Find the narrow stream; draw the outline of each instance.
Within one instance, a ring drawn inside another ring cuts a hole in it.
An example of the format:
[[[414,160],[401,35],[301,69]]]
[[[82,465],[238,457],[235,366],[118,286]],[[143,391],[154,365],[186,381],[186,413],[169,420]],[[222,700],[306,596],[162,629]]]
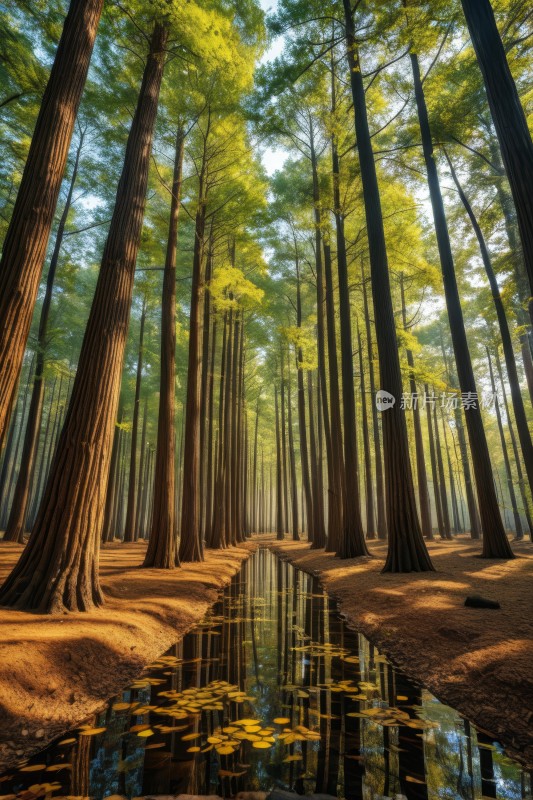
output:
[[[90,797],[96,800],[118,794],[131,798],[149,794],[218,794],[228,798],[243,790],[282,788],[301,794],[316,792],[356,800],[459,798],[474,800],[487,798],[532,799],[531,778],[498,745],[454,711],[392,667],[365,637],[348,629],[315,578],[301,572],[263,548],[249,559],[201,624],[146,669],[142,677],[109,702],[108,707],[89,724],[63,737],[19,767],[0,777],[0,797]]]

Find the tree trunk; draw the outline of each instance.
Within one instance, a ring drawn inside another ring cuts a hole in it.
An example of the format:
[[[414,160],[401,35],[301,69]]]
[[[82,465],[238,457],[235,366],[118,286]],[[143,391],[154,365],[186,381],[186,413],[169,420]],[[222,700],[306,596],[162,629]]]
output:
[[[513,451],[517,471],[519,486],[525,514],[530,534],[530,537],[533,541],[533,520],[531,514],[523,475],[514,431],[510,414],[505,385],[503,378],[502,367],[497,350],[495,356],[496,363],[500,384],[502,388],[502,394]]]
[[[149,543],[143,566],[170,569],[179,565],[177,552],[175,490],[175,360],[176,338],[176,266],[178,223],[181,195],[184,136],[181,128],[177,131],[171,199],[169,227],[163,281],[161,315],[161,363],[159,408],[154,483],[154,510]]]
[[[36,358],[36,366],[19,472],[4,540],[23,542],[28,505],[30,482],[37,453],[44,398],[44,377],[45,355],[48,333],[48,322],[56,271],[65,228],[72,200],[84,138],[83,132],[80,137],[67,196],[57,231],[55,243],[48,272],[39,325]]]
[[[143,416],[140,451],[139,469],[138,474],[136,500],[135,523],[134,540],[136,541],[145,534],[141,529],[141,506],[144,481],[144,468],[146,445],[147,413],[147,399],[145,399]]]
[[[365,473],[366,517],[367,539],[375,539],[376,537],[374,514],[374,506],[370,448],[369,431],[367,412],[366,386],[362,350],[362,339],[359,329],[357,333],[358,338],[359,360],[361,395],[361,404]]]
[[[303,356],[302,347],[297,347],[297,380],[298,402],[298,417],[300,444],[300,451],[302,482],[305,504],[308,541],[312,542],[314,537],[313,522],[313,498],[311,490],[307,436],[305,404],[305,393],[303,371]],[[302,312],[300,278],[298,257],[296,257],[297,301],[297,327],[301,329],[302,321]]]
[[[292,526],[292,537],[293,541],[299,541],[298,502],[298,489],[296,471],[296,464],[294,442],[294,436],[292,416],[291,376],[290,365],[290,357],[289,355],[287,360],[288,368],[288,390],[287,397],[288,419],[288,441],[290,474],[291,498]]]
[[[137,448],[140,400],[142,376],[144,336],[146,313],[146,300],[143,300],[140,322],[140,328],[135,391],[134,398],[132,422],[131,449],[130,454],[127,505],[124,534],[124,542],[132,542],[135,538],[135,534],[136,482]]]
[[[519,382],[512,340],[502,299],[496,276],[493,269],[490,255],[482,231],[459,181],[448,154],[445,152],[450,170],[461,200],[468,215],[477,238],[485,270],[489,283],[494,304],[496,311],[503,349],[517,429],[531,492],[533,493],[533,446]]]
[[[527,122],[507,60],[503,45],[489,0],[461,0],[471,39],[483,77],[488,100],[515,206],[526,269],[528,275],[530,296],[533,296],[533,206],[531,192],[533,181],[533,144]],[[530,298],[529,304],[530,316],[533,323],[533,302]]]
[[[0,444],[9,420],[30,327],[48,242],[79,104],[84,87],[104,0],[71,0],[49,79],[45,90],[9,226],[3,244],[0,266]]]
[[[426,383],[425,391],[427,418],[428,435],[430,446],[430,456],[434,495],[438,530],[441,537],[444,527],[440,491],[437,467],[437,463],[435,449],[435,441],[433,432],[432,417],[431,402],[428,403],[429,389]],[[431,535],[430,539],[433,539],[433,535]]]
[[[465,411],[466,423],[469,436],[483,532],[483,558],[512,558],[513,554],[503,526],[495,489],[489,452],[477,396],[477,390],[467,340],[442,196],[433,151],[430,128],[417,55],[410,53],[419,122],[442,272],[449,321],[460,387],[463,398],[476,400]]]
[[[347,52],[355,117],[356,137],[363,189],[370,258],[373,302],[380,368],[381,389],[396,397],[396,403],[382,413],[385,484],[389,547],[384,571],[400,572],[409,571],[427,571],[433,569],[421,531],[416,506],[409,451],[406,420],[399,403],[403,390],[393,309],[380,196],[367,116],[365,92],[355,36],[350,0],[343,0],[347,39]]]
[[[443,526],[440,530],[441,538],[449,540],[452,539],[450,527],[449,513],[446,484],[444,470],[440,437],[436,407],[435,403],[433,410],[433,418],[436,456],[440,490],[440,501],[442,512],[442,518]]]
[[[276,451],[276,537],[279,541],[284,539],[283,519],[282,472],[281,454],[280,431],[280,425],[278,397],[278,388],[276,384],[275,389],[275,429]]]
[[[514,520],[516,538],[519,540],[523,539],[523,529],[517,503],[508,451],[503,426],[500,408],[496,392],[496,386],[493,369],[492,361],[489,348],[486,348],[491,386],[494,398],[494,405],[502,450],[508,487],[508,491]]]
[[[116,415],[131,303],[135,266],[142,228],[152,141],[163,69],[167,30],[156,23],[151,40],[140,93],[127,144],[124,165],[94,297],[81,351],[69,407],[49,477],[29,544],[0,591],[0,602],[7,606],[50,613],[68,610],[86,610],[103,602],[98,575],[98,554],[114,426]]]
[[[206,191],[205,182],[207,135],[204,141],[203,159],[199,179],[198,207],[196,213],[190,313],[189,340],[185,427],[181,524],[181,534],[179,550],[179,561],[203,561],[203,550],[200,528],[199,464],[200,458],[200,390],[201,368],[201,341],[204,295],[204,276],[203,263],[206,216]]]
[[[406,347],[406,354],[409,371],[410,389],[413,400],[412,408],[417,470],[418,492],[422,533],[425,539],[432,539],[432,531],[427,480],[427,473],[424,452],[418,393],[414,372],[414,360],[412,351]],[[404,330],[407,330],[407,318],[405,298],[404,277],[402,272],[400,279],[402,310],[402,319]]]
[[[324,514],[323,499],[319,478],[319,468],[317,450],[317,437],[314,416],[313,385],[311,372],[308,369],[307,374],[308,408],[309,408],[309,433],[310,455],[311,482],[313,501],[313,513],[314,517],[313,526],[313,535],[312,548],[323,548],[325,544]]]
[[[376,394],[376,389],[374,367],[374,355],[372,343],[371,324],[364,267],[362,276],[364,311],[367,346],[367,357],[369,368],[369,383],[372,413],[376,484],[377,528],[377,538],[384,541],[387,537],[387,526],[385,506],[383,479],[383,469],[381,449],[378,412],[375,400]]]

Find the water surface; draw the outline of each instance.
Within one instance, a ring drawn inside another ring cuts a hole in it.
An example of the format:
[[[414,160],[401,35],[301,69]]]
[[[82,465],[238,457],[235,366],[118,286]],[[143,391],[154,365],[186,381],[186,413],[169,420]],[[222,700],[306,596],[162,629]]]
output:
[[[228,798],[243,790],[285,788],[300,794],[319,792],[353,800],[378,800],[401,797],[432,800],[439,798],[532,800],[530,776],[505,754],[500,746],[424,689],[415,685],[389,663],[365,637],[348,629],[317,581],[262,548],[250,558],[203,621],[142,673],[142,677],[109,702],[109,706],[90,723],[57,741],[20,767],[0,778],[0,796],[13,795],[23,798],[72,796],[100,799],[117,793],[132,798],[146,794],[217,793]]]

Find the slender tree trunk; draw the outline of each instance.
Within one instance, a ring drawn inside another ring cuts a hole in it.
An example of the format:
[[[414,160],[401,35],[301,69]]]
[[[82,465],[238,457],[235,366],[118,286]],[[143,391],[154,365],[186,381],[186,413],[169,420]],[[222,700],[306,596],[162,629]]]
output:
[[[0,602],[8,606],[51,613],[69,610],[86,610],[103,602],[98,575],[98,555],[113,434],[130,310],[135,266],[142,228],[152,141],[163,69],[167,30],[156,23],[151,40],[140,93],[127,144],[124,164],[92,306],[84,337],[69,407],[48,480],[29,544],[0,591]]]
[[[12,503],[10,515],[4,537],[5,541],[23,541],[29,498],[30,481],[37,453],[45,390],[44,379],[45,353],[47,344],[49,315],[57,266],[65,228],[72,200],[84,138],[83,132],[80,137],[67,196],[57,231],[54,248],[50,262],[39,323],[35,372],[18,478]]]
[[[500,408],[496,392],[496,386],[490,350],[486,347],[491,385],[494,398],[494,405],[501,444],[508,487],[508,491],[514,520],[516,538],[519,540],[523,539],[523,529],[517,503],[508,451],[503,426]]]
[[[207,432],[207,470],[206,479],[207,485],[205,511],[205,536],[206,546],[211,547],[213,539],[213,507],[214,469],[216,450],[214,446],[214,381],[216,357],[217,333],[217,317],[215,316],[213,320],[211,335],[209,379],[207,409],[207,419],[208,423]]]
[[[140,451],[139,469],[138,474],[136,500],[135,524],[134,538],[136,542],[143,534],[140,523],[141,521],[140,515],[144,476],[144,465],[146,445],[147,419],[147,399],[145,399],[143,416]]]
[[[358,329],[359,368],[360,372],[361,400],[363,441],[365,471],[366,517],[367,539],[375,539],[376,537],[374,514],[374,507],[371,460],[368,420],[366,402],[366,386],[364,368],[361,333]]]
[[[410,54],[421,135],[444,285],[447,309],[460,387],[463,398],[475,399],[464,412],[469,436],[483,532],[483,558],[512,558],[513,554],[503,526],[496,494],[489,451],[478,401],[476,384],[469,351],[444,207],[433,150],[431,133],[417,54]]]
[[[488,279],[497,316],[510,388],[513,407],[518,433],[530,488],[533,494],[533,446],[519,381],[511,335],[497,279],[493,269],[491,259],[482,231],[459,181],[448,154],[445,152],[451,173],[461,200],[468,215],[477,238],[486,274]]]
[[[2,498],[7,507],[10,503],[10,499],[19,459],[19,453],[22,440],[22,436],[25,429],[26,415],[26,408],[30,387],[33,383],[34,375],[35,353],[31,360],[26,384],[23,395],[19,426],[18,424],[17,434],[13,458],[10,466],[9,479],[4,497]]]
[[[430,446],[430,456],[434,496],[438,530],[442,538],[444,526],[440,491],[437,467],[437,462],[435,450],[435,443],[432,422],[431,400],[428,403],[429,389],[426,383],[425,391],[427,418],[428,435]],[[433,539],[433,535],[431,535],[430,539]]]
[[[373,428],[373,437],[375,464],[376,484],[377,528],[377,538],[384,541],[387,537],[387,530],[383,478],[383,470],[378,413],[375,400],[376,394],[376,389],[374,367],[374,354],[373,350],[371,328],[366,281],[363,268],[362,276],[364,311],[367,346],[367,357],[369,368],[369,382]]]
[[[106,489],[106,497],[102,529],[101,541],[104,542],[110,541],[113,537],[113,527],[114,521],[113,517],[114,503],[118,473],[118,467],[120,454],[121,436],[121,428],[123,413],[122,403],[120,400],[117,417],[117,422],[114,430],[113,441],[108,482]]]
[[[207,464],[206,443],[208,424],[207,413],[209,366],[209,349],[211,322],[211,293],[206,289],[203,300],[202,338],[201,345],[202,354],[201,358],[200,393],[200,448],[199,471],[200,499],[200,513],[199,528],[202,541],[206,540],[206,472]],[[211,220],[210,233],[208,243],[205,273],[205,284],[208,285],[212,274],[213,248],[213,220]]]
[[[3,244],[0,266],[0,444],[3,439],[14,400],[50,234],[79,104],[84,87],[104,0],[71,0],[49,79],[42,100],[28,155],[10,222]]]
[[[140,402],[143,363],[144,341],[144,337],[146,314],[146,301],[144,298],[141,314],[135,391],[134,398],[132,424],[131,447],[129,466],[129,474],[127,504],[124,535],[124,542],[133,542],[135,538],[135,534],[136,482],[137,446]]]
[[[497,350],[496,349],[495,358],[500,384],[502,388],[502,395],[507,419],[507,423],[511,440],[516,467],[517,469],[518,481],[525,514],[530,534],[530,538],[533,539],[533,521],[530,510],[524,478],[521,466],[516,439],[511,419],[503,375],[502,368]]]
[[[409,451],[406,419],[398,401],[403,391],[392,300],[380,196],[367,116],[365,92],[357,48],[350,0],[343,0],[347,40],[347,52],[355,117],[356,137],[363,189],[370,258],[373,301],[380,369],[381,389],[395,397],[397,402],[382,414],[386,499],[389,546],[384,571],[400,572],[409,571],[427,571],[433,569],[421,531],[416,506]]]
[[[203,263],[206,216],[206,195],[205,178],[208,130],[205,137],[203,157],[199,180],[198,206],[196,213],[190,313],[189,340],[185,428],[181,524],[181,536],[179,550],[179,561],[203,561],[203,554],[200,526],[199,464],[200,458],[200,390],[201,368],[201,340],[204,294],[204,274]]]
[[[280,346],[280,369],[281,373],[280,392],[280,415],[281,437],[282,470],[283,490],[283,509],[284,513],[283,526],[284,533],[288,530],[289,524],[288,474],[286,420],[285,407],[285,389],[284,360],[283,351]]]
[[[302,481],[302,486],[305,500],[306,522],[308,537],[308,541],[313,542],[314,536],[313,523],[314,519],[313,510],[313,498],[311,488],[307,439],[304,378],[303,373],[303,356],[302,347],[297,347],[297,380],[298,402],[298,416]],[[302,323],[302,309],[299,264],[298,258],[296,258],[297,298],[297,326],[300,330]]]
[[[533,143],[515,83],[511,74],[503,45],[489,0],[461,0],[471,39],[483,77],[488,100],[516,210],[525,266],[528,277],[530,297],[533,296],[533,206],[531,192],[533,181]],[[533,303],[530,298],[529,305],[530,316],[533,323]]]
[[[143,566],[170,569],[179,565],[176,531],[175,480],[175,364],[176,334],[176,267],[178,224],[181,199],[182,171],[184,144],[184,132],[179,127],[176,138],[175,155],[167,246],[163,280],[161,328],[161,362],[159,408],[154,481],[154,512],[152,517],[150,539]]]
[[[290,357],[289,355],[287,360],[288,368],[288,393],[287,397],[288,419],[288,441],[289,453],[291,497],[292,525],[292,537],[293,541],[299,541],[298,502],[298,489],[296,471],[296,463],[294,443],[294,436],[292,414],[291,379],[290,362]]]
[[[440,499],[442,514],[443,528],[440,529],[441,538],[449,540],[452,539],[450,527],[449,511],[446,485],[439,428],[437,416],[436,403],[433,409],[433,418],[435,441],[435,446],[440,489]]]
[[[406,354],[409,369],[410,389],[413,400],[412,410],[413,414],[413,426],[414,430],[417,471],[418,490],[421,524],[422,533],[425,539],[432,539],[431,517],[429,503],[429,495],[427,483],[427,474],[424,451],[418,394],[414,371],[414,360],[412,351],[407,347]],[[407,318],[405,298],[404,277],[402,272],[400,281],[402,310],[402,318],[404,330],[407,330]]]
[[[314,415],[313,386],[311,371],[307,370],[307,377],[308,404],[309,412],[309,434],[310,454],[311,476],[311,483],[313,499],[313,513],[314,515],[312,548],[323,548],[325,544],[324,511],[323,504],[323,496],[320,488],[318,459],[317,450],[317,439]]]
[[[278,397],[278,388],[276,384],[275,389],[275,428],[276,450],[276,537],[279,541],[284,539],[283,519],[282,472],[281,450],[280,435],[280,423]]]

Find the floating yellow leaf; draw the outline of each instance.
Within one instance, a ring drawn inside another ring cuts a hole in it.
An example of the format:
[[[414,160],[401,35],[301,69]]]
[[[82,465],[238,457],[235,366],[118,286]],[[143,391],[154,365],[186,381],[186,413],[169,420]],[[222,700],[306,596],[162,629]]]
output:
[[[181,738],[182,741],[188,741],[193,740],[198,738],[202,735],[201,734],[196,732],[197,733],[191,733],[183,735]]]
[[[302,755],[298,754],[293,754],[285,757],[283,760],[284,763],[293,762],[302,760]]]
[[[198,746],[192,746],[187,749],[187,752],[193,753],[200,752],[201,748]]]
[[[284,717],[277,717],[272,721],[276,724],[280,725],[284,725],[290,723],[290,718]]]
[[[221,755],[229,755],[233,753],[235,749],[231,746],[227,745],[223,745],[221,746],[217,746],[216,748],[217,752]]]
[[[138,732],[137,735],[138,737],[147,738],[153,735],[154,735],[154,731],[152,729],[148,728]]]
[[[267,749],[271,747],[272,743],[267,741],[264,739],[258,741],[254,741],[252,744],[253,747],[259,749]]]
[[[89,736],[96,735],[102,733],[106,731],[106,727],[102,727],[98,728],[87,728],[83,730],[80,731],[80,735]]]
[[[35,764],[31,765],[28,765],[19,769],[22,772],[34,772],[46,769],[46,765],[44,764]]]

